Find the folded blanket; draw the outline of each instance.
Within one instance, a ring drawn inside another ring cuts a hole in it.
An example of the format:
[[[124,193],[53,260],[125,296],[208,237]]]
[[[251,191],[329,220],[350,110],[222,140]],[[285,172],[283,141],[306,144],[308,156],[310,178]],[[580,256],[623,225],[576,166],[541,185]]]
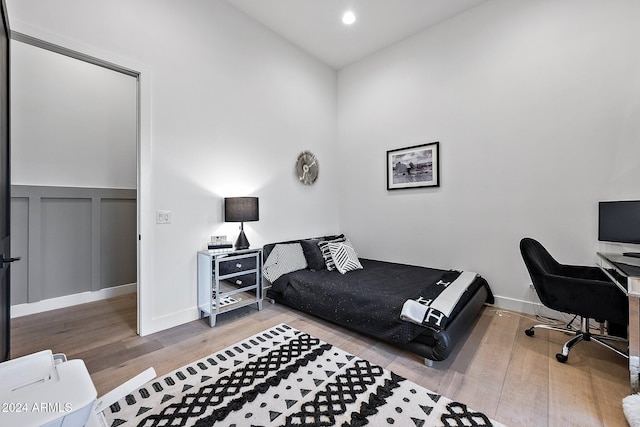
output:
[[[404,303],[400,317],[403,320],[418,324],[436,330],[440,330],[445,327],[449,319],[450,314],[464,293],[477,276],[477,274],[472,272],[458,272],[452,271],[444,274],[436,283],[429,287],[416,299],[409,299]]]

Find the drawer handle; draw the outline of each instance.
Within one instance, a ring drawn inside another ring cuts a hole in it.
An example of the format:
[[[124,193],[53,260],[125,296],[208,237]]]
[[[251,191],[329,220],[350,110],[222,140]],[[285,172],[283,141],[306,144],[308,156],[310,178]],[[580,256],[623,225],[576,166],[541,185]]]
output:
[[[236,268],[241,268],[242,266],[242,264],[241,263],[237,263],[236,266]]]
[[[236,284],[238,285],[242,285],[243,281],[241,280],[236,280]]]

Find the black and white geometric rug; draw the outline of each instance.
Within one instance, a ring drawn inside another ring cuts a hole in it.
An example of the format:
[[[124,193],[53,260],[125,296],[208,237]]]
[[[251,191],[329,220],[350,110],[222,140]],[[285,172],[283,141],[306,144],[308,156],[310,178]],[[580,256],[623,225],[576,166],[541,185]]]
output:
[[[153,380],[104,411],[109,426],[197,426],[364,426],[502,426],[483,414],[472,410],[462,403],[443,397],[382,368],[284,324],[281,324],[159,378]]]

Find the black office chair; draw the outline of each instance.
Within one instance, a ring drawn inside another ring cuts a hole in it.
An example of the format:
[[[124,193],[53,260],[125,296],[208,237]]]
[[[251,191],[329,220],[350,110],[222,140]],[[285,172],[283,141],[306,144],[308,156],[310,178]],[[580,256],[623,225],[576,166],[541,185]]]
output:
[[[520,243],[520,250],[534,287],[543,305],[551,309],[581,317],[581,326],[579,331],[568,324],[565,328],[542,324],[533,326],[525,331],[527,336],[533,336],[536,328],[548,329],[576,335],[566,342],[561,353],[556,354],[557,361],[564,363],[568,360],[569,352],[573,346],[582,341],[594,341],[628,359],[628,354],[605,341],[617,341],[628,342],[625,338],[604,333],[603,326],[600,334],[590,332],[589,320],[592,319],[602,324],[606,322],[611,325],[623,325],[624,331],[628,325],[628,297],[597,267],[562,265],[553,258],[539,242],[530,238],[523,238]]]

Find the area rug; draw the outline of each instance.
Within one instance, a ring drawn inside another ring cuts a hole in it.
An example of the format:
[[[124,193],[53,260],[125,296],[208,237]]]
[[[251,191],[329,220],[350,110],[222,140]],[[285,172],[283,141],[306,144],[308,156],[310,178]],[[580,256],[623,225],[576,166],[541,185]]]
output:
[[[197,426],[364,426],[502,426],[483,414],[472,410],[463,403],[453,401],[407,380],[402,377],[284,324],[280,324],[160,378],[153,380],[104,411],[109,426]]]
[[[622,400],[623,411],[630,427],[640,427],[640,394],[633,394],[626,397]]]

